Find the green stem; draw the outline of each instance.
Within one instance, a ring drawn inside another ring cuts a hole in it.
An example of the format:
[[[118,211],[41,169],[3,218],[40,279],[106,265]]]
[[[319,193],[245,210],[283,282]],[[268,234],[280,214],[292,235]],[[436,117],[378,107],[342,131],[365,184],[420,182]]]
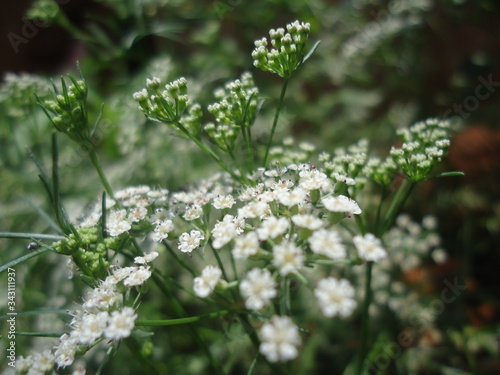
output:
[[[284,78],[284,79],[281,92],[277,109],[274,118],[270,136],[268,142],[266,149],[266,151],[263,162],[263,166],[265,167],[267,162],[269,151],[271,147],[274,135],[277,125],[279,117],[283,104],[285,95],[287,88],[288,82],[288,78]]]
[[[362,375],[363,371],[365,358],[367,353],[368,341],[369,319],[369,308],[372,298],[371,283],[373,262],[369,261],[366,265],[365,276],[365,294],[362,309],[362,313],[361,344],[356,371],[355,375]]]
[[[179,257],[169,244],[165,241],[162,241],[163,245],[166,247],[169,252],[181,266],[187,270],[193,277],[197,277],[197,273],[182,260]]]
[[[191,135],[187,129],[179,122],[174,125],[179,129],[188,137],[204,152],[212,158],[216,163],[233,177],[237,181],[243,182],[241,177],[236,175],[233,170],[232,170],[223,162],[221,158],[210,149],[204,145],[201,141]]]
[[[224,316],[231,312],[228,310],[224,310],[216,312],[200,316],[189,317],[185,318],[174,319],[160,320],[137,320],[135,323],[136,326],[167,326],[187,324],[197,322],[202,320],[215,318],[219,317]]]
[[[94,166],[105,189],[108,195],[114,200],[115,200],[114,194],[112,189],[104,173],[97,155],[93,147],[89,153],[89,156],[93,165]]]
[[[32,233],[12,232],[0,232],[0,238],[7,238],[28,239],[48,240],[55,241],[59,241],[64,239],[67,237],[57,235],[53,235],[36,233]]]
[[[405,179],[399,188],[386,213],[384,223],[381,229],[377,234],[377,237],[380,238],[388,231],[393,224],[397,216],[400,212],[403,206],[410,195],[413,189],[416,185],[416,183],[407,179]]]

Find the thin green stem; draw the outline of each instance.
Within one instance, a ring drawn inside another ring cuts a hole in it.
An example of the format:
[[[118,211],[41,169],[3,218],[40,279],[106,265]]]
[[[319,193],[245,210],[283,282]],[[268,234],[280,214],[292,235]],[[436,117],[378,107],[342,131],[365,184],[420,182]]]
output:
[[[365,275],[365,294],[362,309],[362,313],[361,320],[362,318],[361,339],[361,345],[359,353],[356,371],[355,375],[362,375],[364,366],[365,359],[367,352],[368,342],[369,320],[369,307],[371,302],[372,296],[371,286],[372,272],[373,262],[369,262],[366,264]]]
[[[382,227],[378,233],[377,232],[377,237],[380,238],[388,231],[393,224],[397,216],[400,212],[403,206],[410,195],[413,189],[416,185],[416,183],[407,179],[405,179],[399,188],[386,213],[384,223]]]
[[[65,239],[66,237],[58,235],[42,234],[38,233],[34,233],[12,232],[0,232],[0,238],[6,238],[29,239],[48,240],[55,241],[59,241]]]
[[[169,252],[181,266],[187,270],[193,277],[197,277],[197,273],[182,260],[179,257],[169,244],[165,241],[162,241],[163,245],[166,247]]]
[[[224,316],[230,313],[228,309],[219,311],[204,315],[184,318],[175,319],[159,320],[137,320],[135,323],[136,326],[167,326],[187,324],[194,323],[200,321],[219,317]]]
[[[284,99],[288,84],[288,78],[284,78],[278,105],[274,118],[270,136],[268,142],[266,149],[265,155],[263,161],[263,165],[265,168],[268,159],[269,151],[271,147],[274,135],[277,125],[280,113],[283,105]]]
[[[109,183],[106,177],[102,168],[99,160],[97,154],[93,148],[92,148],[89,154],[90,159],[97,172],[102,183],[108,195],[114,200],[115,200],[114,194],[110,184]]]
[[[204,152],[212,158],[217,164],[231,175],[234,179],[238,181],[243,182],[241,177],[236,175],[232,169],[227,166],[217,154],[202,143],[200,140],[193,136],[191,134],[179,121],[174,125],[179,129],[188,137]]]

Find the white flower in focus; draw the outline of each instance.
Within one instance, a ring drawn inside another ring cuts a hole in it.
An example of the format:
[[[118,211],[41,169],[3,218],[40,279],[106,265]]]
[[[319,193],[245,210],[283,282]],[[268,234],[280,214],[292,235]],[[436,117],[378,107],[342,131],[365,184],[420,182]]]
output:
[[[298,226],[312,230],[316,230],[322,227],[324,223],[322,220],[317,217],[313,215],[307,214],[302,214],[300,215],[294,215],[292,218],[293,223]]]
[[[298,247],[292,242],[290,242],[285,240],[277,245],[273,246],[273,265],[278,268],[280,274],[283,276],[300,269],[303,265],[305,258],[303,251],[300,247]]]
[[[259,247],[259,241],[256,232],[249,232],[236,239],[234,246],[232,250],[232,254],[235,259],[246,259],[250,256],[257,254]]]
[[[130,307],[125,307],[120,311],[113,311],[110,316],[108,321],[108,325],[104,333],[105,337],[113,340],[117,340],[128,337],[131,333],[135,325],[135,321],[137,317],[134,310]]]
[[[203,298],[208,296],[213,292],[221,277],[222,273],[221,269],[211,265],[207,265],[202,271],[201,276],[194,278],[194,286],[193,288],[196,295]]]
[[[278,218],[274,216],[270,216],[263,221],[257,231],[258,236],[260,240],[266,240],[270,238],[273,239],[285,233],[288,229],[290,224],[288,219],[284,217]]]
[[[136,268],[130,275],[130,276],[125,279],[123,283],[126,287],[138,286],[142,285],[147,279],[149,279],[152,273],[149,267],[139,266],[141,267]]]
[[[82,344],[91,345],[102,335],[107,324],[108,318],[108,312],[104,311],[97,314],[87,314],[83,316],[78,329],[78,342]]]
[[[192,251],[200,246],[200,242],[205,239],[205,238],[201,232],[197,230],[193,230],[189,233],[182,233],[179,239],[178,247],[180,251],[186,253],[186,252],[191,253]]]
[[[252,310],[259,310],[268,305],[271,299],[277,296],[276,285],[276,281],[274,280],[270,271],[266,269],[254,268],[248,272],[244,279],[240,282],[240,292],[244,299],[246,308]]]
[[[316,169],[310,169],[308,170],[303,170],[299,173],[300,179],[299,186],[303,189],[308,191],[315,190],[330,191],[334,188],[331,181],[326,174]]]
[[[232,207],[235,203],[235,201],[232,195],[228,195],[226,196],[218,196],[213,199],[213,201],[212,205],[217,209],[227,209]]]
[[[263,201],[253,201],[238,209],[238,217],[247,218],[256,218],[261,217],[268,213],[269,209],[269,204]]]
[[[387,255],[386,251],[382,246],[381,241],[372,234],[368,233],[364,236],[356,236],[352,239],[358,251],[358,255],[363,259],[376,262],[386,257]]]
[[[195,204],[187,207],[183,216],[185,220],[190,221],[194,220],[198,218],[202,215],[204,209],[200,206],[202,205]]]
[[[341,239],[337,232],[332,230],[321,229],[313,233],[308,239],[309,244],[312,251],[317,254],[321,254],[326,256],[331,259],[337,260],[338,259],[342,259],[346,257],[346,250],[344,245],[342,244]]]
[[[89,297],[84,301],[83,307],[87,309],[96,308],[100,310],[107,310],[118,302],[121,301],[122,295],[121,293],[118,293],[114,287],[103,288],[99,287],[94,289],[89,293]]]
[[[159,256],[159,253],[155,251],[154,251],[147,254],[146,254],[142,257],[139,256],[134,258],[134,263],[139,264],[144,264],[152,262],[155,259]]]
[[[128,277],[136,268],[137,267],[114,267],[113,271],[113,275],[106,278],[106,283],[111,284],[116,284]]]
[[[123,233],[126,232],[131,229],[131,225],[129,221],[127,220],[122,220],[120,221],[112,221],[107,223],[107,230],[110,236],[114,237],[118,236]]]
[[[348,214],[361,214],[362,211],[356,201],[342,195],[338,196],[329,196],[322,199],[321,201],[326,209],[331,212],[344,212]]]
[[[336,278],[330,277],[319,281],[314,293],[321,311],[327,317],[333,317],[339,315],[342,317],[347,317],[351,315],[356,306],[356,302],[353,297],[355,293],[354,289],[346,279],[337,280]]]
[[[268,323],[264,324],[260,332],[261,342],[259,350],[270,362],[283,362],[291,360],[298,356],[298,348],[301,343],[298,327],[296,326],[288,316],[278,316],[274,315]]]
[[[170,220],[164,220],[166,221],[162,221],[158,222],[156,226],[152,235],[153,240],[156,242],[161,242],[168,237],[168,233],[174,230],[175,229],[172,221]]]

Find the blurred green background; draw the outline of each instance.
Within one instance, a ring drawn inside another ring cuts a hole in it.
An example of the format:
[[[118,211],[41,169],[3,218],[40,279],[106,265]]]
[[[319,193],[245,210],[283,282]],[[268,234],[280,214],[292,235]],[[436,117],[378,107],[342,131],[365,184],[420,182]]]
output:
[[[277,140],[290,133],[299,139],[316,143],[320,151],[348,145],[365,136],[371,140],[373,155],[385,156],[398,128],[429,117],[449,118],[457,129],[443,170],[462,170],[466,177],[432,180],[420,185],[406,210],[417,220],[430,213],[438,217],[440,234],[450,259],[443,265],[419,269],[417,283],[439,291],[443,280],[458,277],[468,288],[449,315],[440,317],[447,349],[436,347],[438,361],[452,367],[483,374],[500,374],[498,355],[500,306],[500,247],[500,2],[494,0],[334,1],[319,0],[297,1],[226,0],[208,1],[172,0],[60,0],[63,17],[36,25],[24,17],[32,1],[1,2],[0,7],[0,72],[30,72],[53,78],[75,70],[77,60],[88,82],[94,122],[104,102],[99,137],[94,141],[114,188],[143,183],[175,189],[216,170],[195,148],[166,129],[147,122],[131,99],[132,93],[142,88],[146,77],[155,75],[167,80],[187,76],[195,99],[204,105],[214,102],[212,90],[250,69],[265,101],[255,129],[263,135],[271,122],[280,87],[278,78],[252,68],[253,41],[295,19],[311,23],[311,43],[322,40],[318,50],[291,82],[285,103],[283,120],[278,129]],[[0,231],[25,231],[54,233],[49,207],[26,147],[50,167],[50,128],[41,110],[28,102],[20,114],[10,111],[23,94],[5,84],[0,91]],[[70,216],[76,219],[102,189],[84,153],[61,136],[62,192]],[[469,337],[486,331],[496,337],[496,353],[481,347],[474,353],[475,371],[463,348]],[[0,260],[2,264],[25,252],[25,242],[0,239]],[[41,258],[26,268],[25,283],[40,283],[44,276],[39,267],[50,269],[50,261]],[[317,373],[338,367],[337,359],[323,358]],[[40,295],[30,301],[33,308],[44,296]],[[454,339],[450,332],[459,332],[461,339]],[[443,372],[430,368],[426,374]]]

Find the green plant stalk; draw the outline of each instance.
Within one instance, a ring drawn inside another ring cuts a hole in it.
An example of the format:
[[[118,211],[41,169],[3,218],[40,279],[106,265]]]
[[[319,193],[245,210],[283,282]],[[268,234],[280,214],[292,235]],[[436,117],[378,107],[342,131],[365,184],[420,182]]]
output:
[[[410,195],[413,189],[416,185],[416,183],[406,178],[402,183],[390,205],[386,213],[384,223],[381,229],[377,234],[377,237],[380,238],[386,233],[393,224],[397,216],[400,212],[403,206]]]
[[[102,168],[96,152],[95,151],[93,147],[89,152],[89,156],[92,163],[97,172],[102,183],[108,195],[114,200],[116,200],[114,196],[113,191],[106,177]]]
[[[265,155],[263,161],[263,165],[265,168],[267,161],[269,151],[271,147],[274,135],[277,125],[280,113],[283,105],[284,99],[288,84],[288,78],[284,78],[284,79],[281,92],[277,109],[274,118],[270,136],[268,142],[266,149]]]
[[[0,232],[0,238],[4,238],[27,239],[32,239],[45,240],[58,241],[63,240],[66,238],[65,236],[55,235],[36,233],[11,232],[10,232]]]
[[[362,309],[362,313],[361,344],[356,370],[356,375],[362,375],[363,373],[364,363],[367,352],[368,342],[369,320],[369,308],[372,298],[371,283],[373,262],[369,261],[366,265],[365,274],[365,294]]]
[[[237,181],[243,182],[241,177],[236,175],[222,160],[221,158],[210,149],[204,145],[201,141],[191,135],[187,129],[179,122],[174,125],[179,129],[190,139],[204,152],[212,158],[216,163],[233,177]]]
[[[175,319],[161,320],[137,320],[135,323],[136,326],[168,326],[177,325],[188,324],[200,321],[207,319],[210,319],[219,317],[224,316],[231,312],[228,310],[223,310],[215,312],[206,315]]]

